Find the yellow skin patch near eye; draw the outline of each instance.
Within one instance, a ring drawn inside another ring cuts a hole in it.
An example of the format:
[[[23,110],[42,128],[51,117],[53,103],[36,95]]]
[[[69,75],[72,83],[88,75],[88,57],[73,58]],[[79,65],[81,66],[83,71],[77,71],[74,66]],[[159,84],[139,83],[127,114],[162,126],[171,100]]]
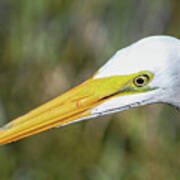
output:
[[[78,119],[84,118],[89,116],[93,113],[91,111],[93,107],[95,107],[112,98],[116,96],[121,96],[135,93],[139,93],[152,90],[147,84],[143,87],[137,87],[134,83],[134,78],[142,74],[147,74],[149,78],[149,83],[153,78],[153,74],[147,71],[144,71],[129,75],[122,75],[102,78],[96,79],[91,78],[85,82],[60,96],[20,117],[12,121],[0,129],[0,144],[5,144],[46,130],[57,126],[61,126],[74,121]]]
[[[93,83],[93,86],[91,87],[93,91],[93,93],[98,94],[102,96],[103,95],[104,97],[117,92],[120,91],[120,96],[134,93],[144,92],[152,89],[147,86],[152,80],[154,75],[153,74],[153,73],[146,71],[142,71],[140,72],[128,75],[122,75],[109,77],[96,79],[92,79]],[[140,76],[141,75],[147,75],[149,79],[148,80],[143,87],[139,87],[134,84],[134,80],[135,78]],[[118,96],[118,93],[117,94]]]

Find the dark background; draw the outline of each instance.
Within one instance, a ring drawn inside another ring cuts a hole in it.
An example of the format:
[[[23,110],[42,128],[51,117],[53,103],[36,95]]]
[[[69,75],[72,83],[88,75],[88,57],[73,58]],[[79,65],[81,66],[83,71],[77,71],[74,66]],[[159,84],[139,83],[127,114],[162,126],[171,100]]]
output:
[[[180,0],[174,0],[59,0],[0,0],[0,124],[2,125],[60,94],[88,78],[118,50],[143,37],[156,34],[167,34],[180,38]],[[67,126],[59,129],[55,129],[41,133],[8,145],[0,147],[0,180],[7,180],[102,180],[175,180],[180,179],[180,112],[167,105],[152,105],[147,107],[133,109],[113,115],[86,121]]]

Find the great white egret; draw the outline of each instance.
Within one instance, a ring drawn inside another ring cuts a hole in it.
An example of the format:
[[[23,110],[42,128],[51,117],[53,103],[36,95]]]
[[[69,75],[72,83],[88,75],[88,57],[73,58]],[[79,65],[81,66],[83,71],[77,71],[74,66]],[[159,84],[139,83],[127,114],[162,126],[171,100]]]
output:
[[[6,125],[0,128],[0,144],[2,145],[51,128],[62,126],[79,121],[96,117],[128,109],[134,107],[155,103],[167,103],[180,108],[180,40],[169,36],[151,36],[143,39],[133,44],[128,47],[118,51],[108,62],[87,81],[53,100],[12,121]]]

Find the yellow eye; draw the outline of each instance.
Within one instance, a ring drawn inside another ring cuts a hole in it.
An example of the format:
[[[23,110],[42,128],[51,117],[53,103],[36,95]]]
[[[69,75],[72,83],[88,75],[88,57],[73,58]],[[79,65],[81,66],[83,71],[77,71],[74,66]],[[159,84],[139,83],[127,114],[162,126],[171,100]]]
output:
[[[138,76],[134,79],[134,85],[137,87],[143,87],[149,83],[150,79],[149,75],[147,74],[143,74]]]

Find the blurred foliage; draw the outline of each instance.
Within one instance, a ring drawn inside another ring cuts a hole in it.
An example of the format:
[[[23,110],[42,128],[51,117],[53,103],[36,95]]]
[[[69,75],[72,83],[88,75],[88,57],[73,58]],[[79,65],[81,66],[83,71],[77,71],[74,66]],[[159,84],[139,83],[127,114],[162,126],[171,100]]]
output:
[[[89,1],[77,0],[38,0],[34,1],[28,0],[13,1],[9,0],[0,0],[0,113],[0,123],[3,124],[41,104],[88,78],[117,50],[145,36],[156,34],[167,34],[180,37],[180,0],[111,0],[93,0]],[[0,180],[54,180],[58,179],[65,180],[136,180],[174,180],[180,179],[180,113],[167,105],[152,105],[147,107],[138,108],[112,115],[67,126],[63,128],[48,131],[5,146],[0,147]]]

